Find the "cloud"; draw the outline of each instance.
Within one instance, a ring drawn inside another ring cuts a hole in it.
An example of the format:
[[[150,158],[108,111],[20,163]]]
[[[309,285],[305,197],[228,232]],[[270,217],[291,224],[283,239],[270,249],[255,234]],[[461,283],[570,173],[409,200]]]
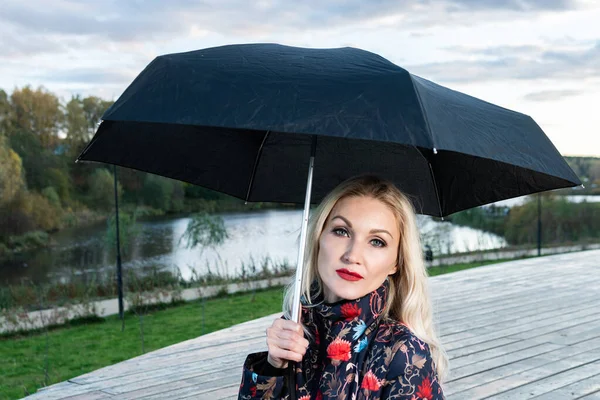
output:
[[[145,1],[135,0],[111,2],[110,8],[105,1],[98,0],[78,1],[69,0],[55,1],[50,8],[44,0],[33,0],[26,2],[15,0],[2,0],[0,19],[9,24],[29,30],[31,34],[94,35],[117,41],[141,40],[173,36],[188,31],[194,26],[217,33],[226,34],[272,31],[290,31],[327,29],[338,26],[347,26],[391,16],[402,16],[401,22],[430,25],[445,24],[452,20],[454,15],[476,17],[474,13],[504,11],[522,17],[528,14],[552,11],[563,11],[577,8],[579,3],[574,0],[418,0],[407,1],[387,0],[317,0],[291,3],[287,0],[257,0],[250,2],[239,0],[209,0],[200,2],[189,0],[151,0]]]
[[[448,5],[448,11],[454,10],[456,11],[493,10],[508,10],[520,12],[553,11],[562,11],[574,9],[578,6],[577,2],[572,0],[550,0],[546,1],[542,0],[506,0],[502,1],[492,0],[451,0],[446,2]]]
[[[532,92],[527,94],[522,98],[528,101],[540,102],[545,101],[552,101],[561,100],[567,97],[571,97],[579,95],[585,92],[584,91],[576,90],[547,90],[543,91]]]
[[[97,68],[79,68],[55,70],[38,76],[36,77],[47,82],[72,83],[99,84],[122,85],[131,82],[136,75],[135,73],[124,70],[119,71],[112,68],[99,67]]]
[[[484,48],[450,48],[459,56],[469,55],[468,59],[456,59],[452,61],[406,66],[408,70],[417,75],[421,75],[430,79],[448,82],[462,82],[516,80],[559,79],[570,81],[578,81],[594,77],[600,77],[600,39],[591,46],[585,48],[567,49],[552,49],[552,46],[504,46]]]
[[[32,35],[21,29],[9,29],[5,26],[0,26],[0,49],[2,49],[0,57],[4,59],[13,58],[18,58],[48,52],[61,52],[65,51],[69,48],[64,41],[53,40],[47,36],[41,35],[32,40]]]
[[[433,32],[425,27],[452,24],[476,24],[486,20],[479,15],[493,15],[495,20],[499,18],[525,18],[550,12],[561,12],[578,8],[583,4],[574,0],[377,0],[309,0],[293,3],[286,0],[257,0],[250,2],[239,0],[170,0],[125,0],[111,2],[109,6],[105,0],[55,0],[50,8],[45,0],[1,0],[0,12],[0,62],[5,64],[17,61],[23,66],[34,69],[51,59],[63,64],[73,60],[87,60],[69,64],[73,69],[42,77],[50,81],[59,83],[76,82],[126,82],[121,73],[104,73],[90,70],[74,71],[75,67],[101,66],[108,54],[120,54],[119,64],[138,69],[151,60],[158,51],[168,49],[183,51],[177,44],[202,43],[220,44],[232,38],[238,41],[271,41],[275,37],[289,37],[299,33],[322,31],[327,34],[338,26],[358,32],[365,29],[380,30],[382,26],[403,31],[415,37],[428,37]],[[544,50],[525,47],[499,47],[487,49],[456,48],[446,49],[459,57],[451,63],[418,65],[412,72],[449,81],[494,79],[519,72],[518,78],[527,79],[526,74],[533,75],[540,74],[527,54],[541,54]],[[556,65],[565,65],[569,61],[559,57],[573,55],[547,52],[547,60]],[[473,61],[466,55],[474,50],[479,60]],[[210,40],[199,39],[198,32],[202,35],[210,35]],[[587,64],[595,72],[592,61],[597,60],[595,55]]]

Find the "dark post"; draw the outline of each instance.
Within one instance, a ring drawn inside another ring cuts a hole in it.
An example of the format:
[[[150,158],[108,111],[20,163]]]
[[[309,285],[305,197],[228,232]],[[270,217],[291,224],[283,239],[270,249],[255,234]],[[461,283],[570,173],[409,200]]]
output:
[[[538,233],[537,237],[538,247],[538,251],[537,255],[541,257],[541,249],[542,233],[541,228],[542,230],[541,213],[541,193],[538,193]]]
[[[118,296],[119,315],[122,322],[124,318],[123,301],[123,295],[122,272],[120,242],[119,215],[118,199],[117,176],[117,172],[116,165],[113,165],[114,177],[114,192],[115,198],[116,220],[116,235],[117,257],[117,274]]]

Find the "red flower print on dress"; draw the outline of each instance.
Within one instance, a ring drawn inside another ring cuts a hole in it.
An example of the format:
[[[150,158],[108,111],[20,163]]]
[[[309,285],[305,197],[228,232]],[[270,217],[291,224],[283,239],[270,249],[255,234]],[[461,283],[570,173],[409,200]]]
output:
[[[327,348],[327,355],[330,359],[340,361],[346,361],[350,360],[351,356],[350,349],[351,349],[351,345],[349,341],[342,339],[338,338],[331,342]]]
[[[310,395],[306,395],[301,397],[300,396],[299,400],[310,400]]]
[[[256,386],[252,386],[250,389],[251,394],[254,398],[256,396],[257,388]]]
[[[381,386],[379,381],[375,375],[372,371],[368,371],[363,378],[361,386],[361,388],[370,391],[375,391],[379,390],[380,386]]]
[[[419,399],[428,400],[432,400],[433,396],[432,393],[432,389],[431,382],[429,376],[422,381],[421,385],[418,386],[418,390],[416,394],[417,395]]]
[[[340,311],[345,320],[349,321],[360,315],[361,311],[357,303],[347,303],[342,305]]]

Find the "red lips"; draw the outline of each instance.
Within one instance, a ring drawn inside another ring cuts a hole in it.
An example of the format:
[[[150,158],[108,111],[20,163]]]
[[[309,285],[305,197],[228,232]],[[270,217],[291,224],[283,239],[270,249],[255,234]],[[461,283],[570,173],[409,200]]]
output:
[[[335,272],[343,279],[349,281],[357,281],[363,279],[363,277],[359,274],[355,272],[352,272],[346,269],[339,269]]]

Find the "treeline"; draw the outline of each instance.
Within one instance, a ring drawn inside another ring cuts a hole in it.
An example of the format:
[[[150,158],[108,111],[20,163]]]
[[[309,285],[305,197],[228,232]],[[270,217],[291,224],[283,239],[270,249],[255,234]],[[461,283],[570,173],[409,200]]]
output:
[[[579,203],[569,202],[565,197],[546,193],[542,195],[541,206],[542,240],[544,245],[563,244],[575,244],[595,242],[600,241],[600,203],[592,202],[583,202]],[[510,209],[494,207],[479,207],[467,210],[452,215],[447,219],[456,224],[484,230],[504,237],[510,245],[536,244],[538,235],[538,202],[537,195],[533,195],[522,205],[513,207]]]
[[[9,96],[4,90],[0,90],[0,256],[29,247],[37,246],[47,242],[47,233],[64,228],[102,219],[112,212],[114,205],[113,167],[99,164],[74,163],[76,158],[94,135],[102,115],[112,102],[93,96],[82,98],[76,95],[64,104],[56,95],[43,88],[24,87],[14,90]],[[125,212],[137,212],[143,214],[156,214],[203,210],[222,211],[240,208],[242,202],[225,195],[177,181],[125,168],[118,168],[118,192]]]
[[[572,157],[566,156],[565,159],[574,172],[575,172],[584,185],[584,188],[580,188],[575,194],[591,194],[600,195],[600,158],[596,157]],[[572,189],[563,189],[560,193],[566,193]]]

